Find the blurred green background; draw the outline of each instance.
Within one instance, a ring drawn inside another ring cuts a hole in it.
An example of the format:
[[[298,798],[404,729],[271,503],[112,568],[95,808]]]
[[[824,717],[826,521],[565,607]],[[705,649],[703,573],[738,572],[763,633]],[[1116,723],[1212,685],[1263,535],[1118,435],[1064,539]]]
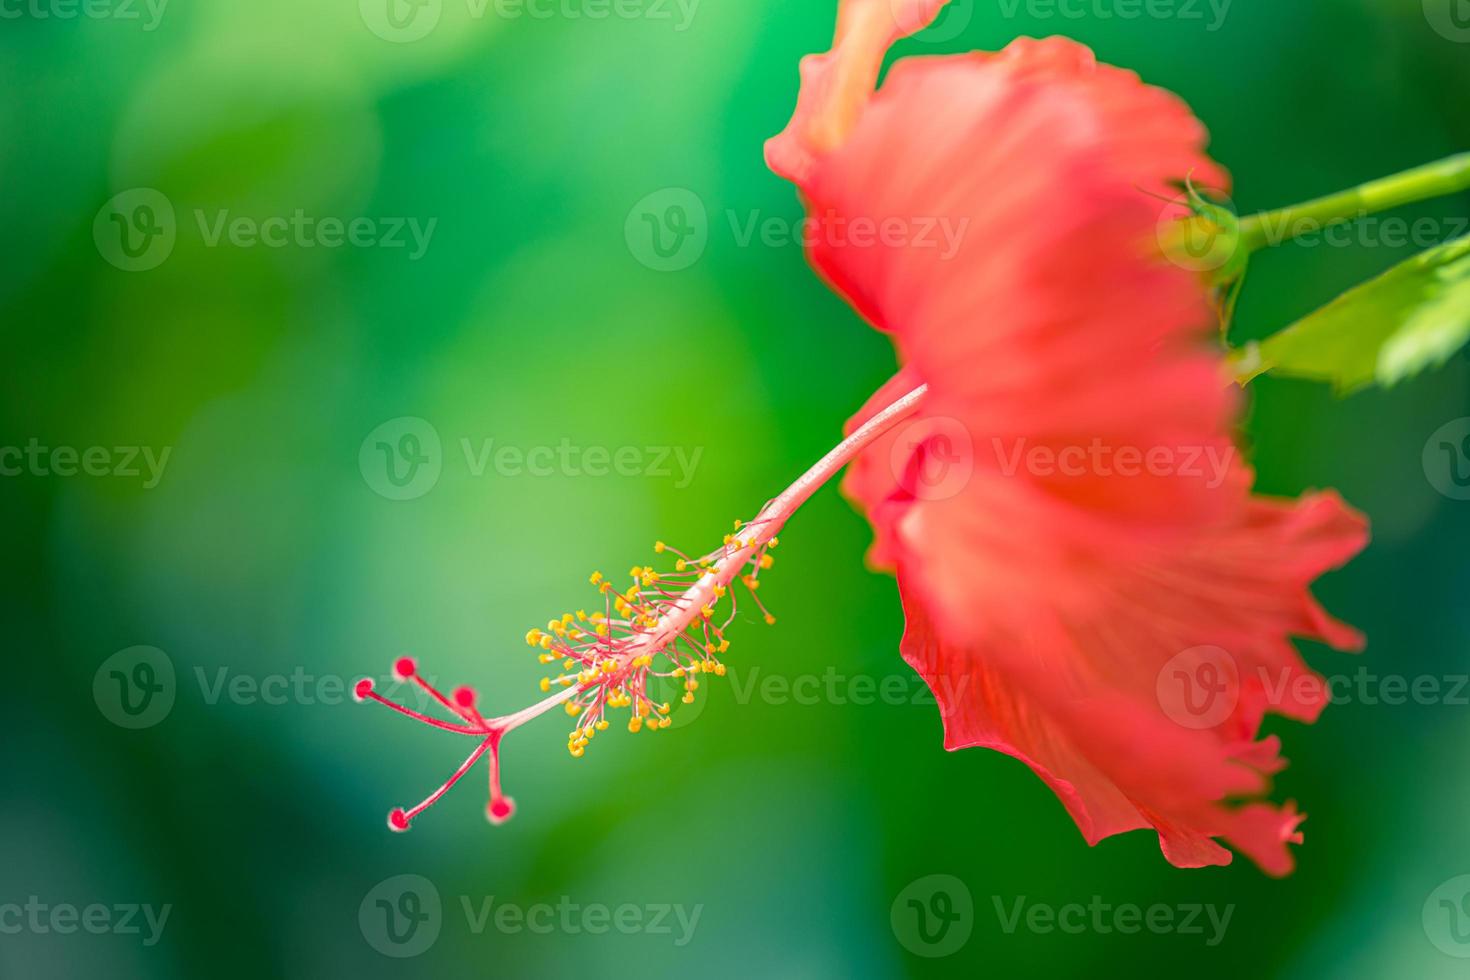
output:
[[[388,808],[417,801],[460,762],[460,740],[344,700],[343,685],[410,652],[443,684],[475,683],[496,713],[529,704],[542,671],[520,639],[527,628],[590,598],[586,574],[645,562],[655,538],[702,550],[832,445],[843,421],[893,369],[892,349],[817,282],[796,247],[742,243],[732,223],[801,217],[793,190],[763,167],[761,143],[789,118],[800,57],[829,43],[833,0],[546,1],[539,5],[347,0],[27,2],[0,9],[0,168],[7,247],[0,273],[0,445],[107,449],[110,475],[62,475],[30,465],[0,482],[5,518],[5,774],[0,796],[0,904],[172,906],[161,936],[25,927],[0,931],[0,976],[47,977],[917,976],[1085,976],[1142,966],[1154,974],[1464,977],[1470,939],[1424,919],[1437,889],[1470,871],[1469,691],[1428,704],[1343,703],[1312,727],[1276,723],[1292,763],[1278,787],[1311,815],[1296,875],[1272,882],[1250,865],[1185,873],[1165,864],[1150,833],[1087,847],[1053,795],[1023,765],[990,752],[943,753],[938,715],[895,653],[902,623],[893,580],[863,569],[868,526],[829,488],[792,523],[763,594],[782,622],[737,627],[730,677],[705,685],[703,706],[657,737],[610,732],[573,761],[554,715],[508,740],[504,776],[520,813],[501,829],[485,823],[483,776],[475,775],[401,837],[384,828]],[[1242,210],[1281,205],[1470,148],[1470,12],[1431,0],[1242,0],[1164,5],[1170,16],[1124,16],[1135,4],[956,1],[953,12],[897,55],[997,48],[1016,35],[1065,33],[1184,96],[1208,124]],[[1452,680],[1468,673],[1470,504],[1436,492],[1420,457],[1433,432],[1470,414],[1466,357],[1401,389],[1336,401],[1321,386],[1259,381],[1247,434],[1267,492],[1333,485],[1375,520],[1373,547],[1317,593],[1372,638],[1365,660],[1309,651],[1324,672]],[[1288,246],[1258,262],[1239,313],[1240,338],[1263,336],[1415,250],[1356,237],[1349,247]],[[1232,909],[1226,933],[1006,930],[995,908],[1095,902]],[[907,890],[936,873],[960,880],[973,905],[968,939],[938,958],[903,921]],[[489,447],[633,447],[622,473],[475,464]],[[659,257],[639,216],[684,190],[706,209],[694,256]],[[395,487],[368,436],[429,433],[423,482]],[[115,672],[134,679],[141,645],[160,688],[153,717],[120,714]],[[299,215],[315,223],[277,247],[213,229]],[[736,692],[832,671],[838,695],[805,699]],[[170,450],[159,480],[130,475],[115,446]],[[556,909],[551,932],[495,923],[499,906]],[[651,928],[594,931],[598,914],[626,904]],[[1407,211],[1452,231],[1466,199]],[[388,915],[428,915],[407,947],[386,934]],[[700,911],[692,931],[651,917],[657,905]],[[322,219],[358,223],[356,239],[328,248]],[[698,460],[686,479],[661,446]],[[887,677],[903,696],[871,696]]]

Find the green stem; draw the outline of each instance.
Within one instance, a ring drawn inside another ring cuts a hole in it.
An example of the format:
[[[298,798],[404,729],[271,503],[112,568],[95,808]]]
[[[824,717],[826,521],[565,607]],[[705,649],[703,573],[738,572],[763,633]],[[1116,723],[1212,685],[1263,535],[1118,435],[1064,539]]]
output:
[[[1241,219],[1241,245],[1252,252],[1269,245],[1276,245],[1302,234],[1316,232],[1325,227],[1355,220],[1369,214],[1433,198],[1470,190],[1470,152],[1364,184],[1352,189],[1302,204]]]

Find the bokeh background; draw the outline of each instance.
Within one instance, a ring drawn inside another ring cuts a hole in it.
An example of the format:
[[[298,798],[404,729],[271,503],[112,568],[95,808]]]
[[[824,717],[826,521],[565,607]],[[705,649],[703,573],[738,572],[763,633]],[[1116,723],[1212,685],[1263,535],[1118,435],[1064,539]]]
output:
[[[589,0],[540,5],[352,0],[184,0],[69,6],[66,0],[28,0],[0,18],[0,174],[6,246],[0,269],[0,444],[109,449],[170,453],[161,474],[59,475],[30,466],[3,480],[6,683],[1,687],[0,904],[171,906],[162,936],[0,927],[0,975],[17,978],[640,976],[1082,976],[1139,967],[1194,976],[1465,976],[1470,934],[1424,918],[1437,889],[1470,872],[1470,690],[1422,704],[1343,703],[1314,727],[1280,724],[1293,763],[1278,788],[1312,814],[1295,876],[1272,882],[1247,863],[1195,873],[1169,868],[1148,833],[1087,847],[1053,795],[1021,764],[992,753],[941,751],[939,717],[895,653],[902,623],[893,581],[863,568],[869,529],[830,488],[791,525],[763,594],[782,622],[738,626],[730,679],[705,685],[703,706],[657,737],[610,732],[574,761],[552,716],[509,739],[504,774],[520,813],[504,828],[486,826],[482,778],[472,778],[402,837],[385,829],[387,809],[418,800],[459,762],[460,741],[344,699],[345,684],[410,652],[444,684],[476,683],[493,712],[529,703],[541,673],[521,634],[590,596],[586,574],[646,561],[655,538],[702,549],[831,446],[843,421],[893,369],[892,349],[816,281],[796,246],[742,242],[731,223],[800,218],[794,191],[765,170],[760,151],[793,107],[798,57],[828,45],[832,0],[651,0],[611,9]],[[1185,96],[1208,123],[1243,210],[1286,204],[1470,147],[1470,11],[1429,0],[1249,0],[1150,7],[958,0],[952,13],[897,55],[997,48],[1016,35],[1065,33]],[[1317,593],[1372,637],[1363,661],[1310,651],[1327,673],[1439,679],[1447,695],[1470,669],[1470,504],[1436,491],[1421,455],[1432,433],[1470,413],[1465,357],[1403,388],[1337,400],[1320,385],[1258,381],[1246,437],[1268,492],[1334,485],[1375,520],[1374,545]],[[1414,250],[1356,236],[1348,246],[1287,246],[1257,263],[1240,310],[1238,339],[1267,334]],[[1094,902],[1232,909],[1223,938],[1204,933],[1005,930],[995,908]],[[358,243],[211,241],[217,221],[297,216],[360,222]],[[633,447],[623,474],[476,465],[486,447]],[[972,911],[953,953],[916,940],[904,897],[933,875]],[[682,257],[659,257],[642,222],[683,191],[705,209],[704,233]],[[694,927],[588,930],[623,905],[700,909]],[[398,488],[373,447],[419,434],[428,477]],[[552,931],[474,924],[487,903],[558,910]],[[832,672],[837,694],[802,700],[734,691]],[[149,679],[161,689],[140,716],[126,714],[116,678]],[[1470,202],[1460,197],[1404,212],[1452,231]],[[385,910],[420,914],[420,932],[395,945]],[[902,696],[876,699],[864,683],[890,678]]]

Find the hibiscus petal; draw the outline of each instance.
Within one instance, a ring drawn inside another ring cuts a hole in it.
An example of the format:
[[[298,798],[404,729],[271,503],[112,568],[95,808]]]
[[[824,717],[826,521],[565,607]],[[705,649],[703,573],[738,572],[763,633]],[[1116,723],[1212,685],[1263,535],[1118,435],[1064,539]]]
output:
[[[1295,651],[1292,635],[1356,649],[1362,637],[1325,614],[1307,591],[1314,578],[1346,561],[1366,544],[1366,523],[1332,493],[1290,502],[1251,497],[1252,474],[1231,440],[1240,398],[1224,383],[1206,283],[1196,273],[1163,260],[1159,228],[1185,209],[1162,202],[1185,181],[1224,188],[1227,175],[1204,154],[1205,130],[1177,98],[1096,61],[1086,48],[1063,39],[1019,40],[1001,53],[905,60],[872,92],[885,47],[903,33],[868,0],[844,2],[834,51],[804,63],[804,90],[790,128],[767,147],[772,166],[798,183],[811,217],[809,257],[820,274],[874,326],[892,333],[904,367],[853,420],[854,427],[921,382],[930,385],[921,413],[865,451],[849,470],[843,488],[875,525],[874,564],[896,569],[908,621],[901,652],[936,692],[949,748],[987,746],[1024,760],[1055,790],[1090,844],[1121,831],[1153,827],[1168,861],[1185,868],[1230,863],[1229,843],[1272,874],[1288,873],[1301,815],[1261,801],[1284,762],[1276,738],[1256,739],[1267,712],[1311,722],[1327,702],[1325,686]],[[858,221],[897,223],[910,234],[861,242],[843,232]],[[920,228],[938,226],[939,244],[918,241]],[[1159,461],[1125,472],[1128,455]],[[943,4],[915,4],[926,19]]]

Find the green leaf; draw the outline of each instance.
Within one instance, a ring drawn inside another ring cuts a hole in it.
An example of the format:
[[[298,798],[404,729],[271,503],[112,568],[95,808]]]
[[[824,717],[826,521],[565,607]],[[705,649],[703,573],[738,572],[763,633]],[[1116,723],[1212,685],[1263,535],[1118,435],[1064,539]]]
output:
[[[1243,383],[1265,372],[1332,382],[1342,394],[1376,383],[1389,387],[1428,368],[1442,365],[1470,340],[1470,236],[1433,248],[1337,298],[1334,302],[1263,342],[1250,344],[1232,357],[1237,376]]]

